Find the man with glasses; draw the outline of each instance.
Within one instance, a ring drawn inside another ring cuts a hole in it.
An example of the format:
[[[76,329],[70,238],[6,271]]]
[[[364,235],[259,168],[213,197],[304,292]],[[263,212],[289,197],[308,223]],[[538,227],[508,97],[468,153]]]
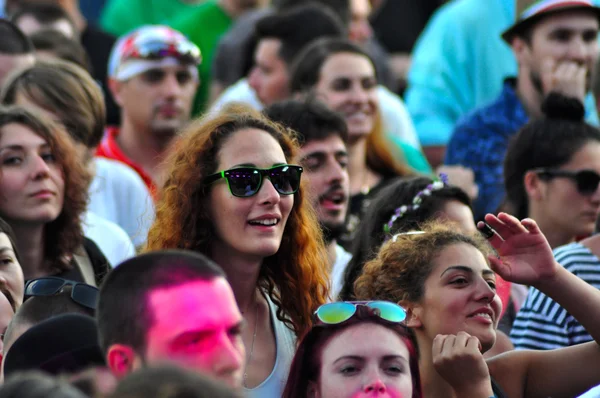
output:
[[[176,133],[184,127],[190,118],[193,99],[199,85],[197,66],[201,61],[200,49],[178,32],[165,26],[144,26],[119,39],[111,53],[109,65],[109,87],[116,102],[121,108],[121,122],[119,127],[109,128],[104,139],[98,149],[97,155],[121,161],[135,169],[153,193],[161,181],[161,164]]]
[[[110,370],[119,379],[140,368],[166,361],[174,362],[185,368],[212,376],[234,387],[241,387],[245,355],[245,351],[241,336],[243,319],[223,270],[205,256],[194,252],[177,250],[150,252],[122,263],[107,276],[101,289],[96,313],[100,344]]]

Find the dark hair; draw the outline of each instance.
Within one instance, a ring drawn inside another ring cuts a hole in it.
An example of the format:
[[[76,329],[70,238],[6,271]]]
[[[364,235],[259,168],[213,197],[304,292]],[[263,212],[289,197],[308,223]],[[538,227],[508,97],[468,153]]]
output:
[[[31,3],[23,2],[11,16],[10,19],[14,25],[18,25],[18,20],[26,16],[29,16],[33,18],[42,25],[49,25],[62,20],[66,20],[71,27],[76,38],[78,35],[77,27],[66,10],[57,4],[49,3]]]
[[[71,298],[72,286],[65,286],[61,292],[51,296],[38,296],[32,297],[25,301],[14,315],[9,324],[4,335],[4,339],[5,345],[13,340],[12,334],[16,328],[25,325],[30,327],[38,324],[46,320],[62,314],[73,313],[77,313],[90,316],[94,316],[94,311],[77,303]]]
[[[345,36],[345,30],[340,21],[330,9],[316,4],[306,4],[308,5],[299,6],[278,14],[269,15],[261,19],[256,26],[256,35],[258,40],[271,38],[281,40],[281,46],[278,54],[289,67],[298,53],[309,43],[318,38],[331,36],[334,37],[341,37]],[[306,28],[310,25],[310,29]]]
[[[336,325],[318,325],[309,330],[299,343],[298,348],[292,362],[289,374],[282,398],[307,398],[311,382],[318,382],[321,365],[321,358],[324,347],[336,336],[345,330],[356,325],[370,323],[382,326],[395,332],[401,339],[407,347],[409,354],[409,360],[413,389],[412,397],[405,398],[421,398],[422,394],[419,371],[417,346],[410,332],[405,326],[388,322],[382,319],[371,310],[363,306],[359,306],[355,315],[347,321]]]
[[[419,229],[426,222],[436,217],[436,213],[442,211],[444,205],[451,200],[455,200],[471,208],[471,203],[467,194],[456,186],[446,185],[442,188],[434,191],[428,196],[424,198],[418,209],[406,212],[404,216],[396,220],[389,232],[384,232],[384,227],[390,220],[396,209],[403,205],[410,205],[417,194],[434,181],[428,177],[414,177],[405,179],[398,178],[376,194],[364,217],[358,234],[353,244],[352,257],[346,268],[343,287],[340,293],[340,298],[344,300],[350,300],[354,298],[353,286],[355,281],[361,274],[364,264],[375,257],[386,238],[395,234]]]
[[[16,259],[21,265],[21,259],[16,242],[16,237],[11,227],[5,220],[0,217],[0,233],[2,233],[6,234],[13,248],[13,251],[16,257]]]
[[[91,176],[86,168],[75,155],[76,151],[73,143],[66,132],[50,119],[39,113],[17,106],[8,107],[0,106],[0,134],[5,126],[13,123],[23,125],[47,141],[55,157],[63,172],[65,182],[63,207],[58,217],[45,225],[44,257],[49,261],[51,268],[49,273],[58,273],[72,268],[72,263],[68,260],[77,249],[82,245],[84,238],[81,222],[81,217],[86,208],[88,199],[87,192]]]
[[[227,398],[241,398],[242,394],[208,376],[172,365],[159,365],[138,370],[125,377],[117,386],[110,398]]]
[[[84,47],[77,41],[67,37],[60,32],[50,29],[43,29],[32,34],[30,38],[37,52],[38,51],[46,51],[50,53],[55,57],[75,64],[82,68],[90,73],[92,67],[87,53]]]
[[[29,372],[18,373],[7,379],[0,389],[0,398],[86,398],[85,394],[80,391],[66,382],[46,374],[39,371],[27,371]]]
[[[190,251],[178,250],[165,250],[142,254],[124,262],[108,274],[101,286],[96,314],[98,326],[100,345],[105,353],[112,344],[125,344],[142,354],[145,350],[146,334],[151,326],[153,316],[150,312],[147,301],[148,296],[154,289],[174,287],[199,280],[209,281],[221,277],[225,277],[223,270],[211,260],[202,254]]]
[[[8,20],[0,18],[0,36],[3,40],[0,40],[0,54],[17,55],[33,54],[34,50],[33,45],[29,39],[18,27]]]
[[[530,122],[523,127],[510,142],[504,162],[504,182],[506,194],[506,204],[510,213],[520,219],[527,218],[529,211],[528,195],[525,190],[524,177],[528,171],[538,168],[557,168],[569,162],[572,157],[588,143],[592,141],[600,142],[600,130],[583,121],[584,111],[583,104],[577,100],[565,97],[559,94],[552,93],[544,101],[542,107],[545,117]]]
[[[298,141],[301,146],[309,142],[323,140],[333,135],[337,135],[346,143],[348,139],[348,130],[347,125],[343,117],[336,112],[330,109],[320,101],[311,98],[304,100],[291,99],[278,102],[271,105],[263,111],[266,116],[272,120],[285,126],[295,131]]]
[[[338,17],[344,26],[349,26],[351,19],[351,9],[350,0],[279,0],[274,0],[273,3],[277,10],[281,11],[289,9],[300,5],[313,3],[325,6],[334,12]]]
[[[0,102],[7,104],[13,104],[17,100],[17,96],[21,94],[40,107],[54,113],[60,120],[74,140],[85,145],[89,148],[93,148],[99,145],[104,133],[106,113],[102,90],[88,72],[76,65],[66,61],[56,59],[52,60],[40,60],[30,67],[23,69],[9,77],[0,91]]]

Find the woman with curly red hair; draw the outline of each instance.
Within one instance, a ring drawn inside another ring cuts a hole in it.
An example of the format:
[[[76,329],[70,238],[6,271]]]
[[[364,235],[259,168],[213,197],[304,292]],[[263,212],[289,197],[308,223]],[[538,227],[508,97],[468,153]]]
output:
[[[109,268],[106,258],[92,241],[85,239],[82,231],[81,218],[86,206],[88,186],[90,175],[80,162],[74,145],[66,131],[46,117],[20,107],[0,107],[0,215],[12,228],[16,237],[16,244],[21,256],[21,266],[26,280],[51,275],[95,285],[99,284]]]
[[[175,248],[193,250],[207,255],[225,270],[247,325],[242,335],[247,351],[247,369],[243,379],[250,396],[280,396],[295,349],[295,339],[312,326],[312,311],[325,302],[328,288],[327,259],[317,219],[305,196],[305,188],[300,182],[302,168],[291,163],[295,157],[297,145],[292,135],[285,129],[246,107],[232,106],[215,115],[194,122],[182,135],[168,161],[168,179],[160,193],[155,222],[148,235],[148,250]]]

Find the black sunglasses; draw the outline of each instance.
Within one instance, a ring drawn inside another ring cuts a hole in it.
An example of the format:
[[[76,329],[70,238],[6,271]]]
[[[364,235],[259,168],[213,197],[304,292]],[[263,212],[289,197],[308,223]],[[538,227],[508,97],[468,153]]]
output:
[[[296,165],[280,165],[267,169],[261,169],[253,167],[243,167],[224,170],[206,177],[204,181],[204,185],[209,185],[217,181],[222,178],[226,179],[231,194],[237,197],[250,197],[258,193],[263,183],[264,178],[268,178],[278,193],[282,195],[290,195],[296,193],[300,186],[300,181],[303,168]]]
[[[63,279],[56,277],[44,277],[28,281],[25,287],[25,300],[31,297],[40,296],[52,296],[57,294],[66,286],[72,286],[71,299],[75,302],[89,309],[95,310],[99,291],[96,287],[82,283]]]
[[[578,192],[583,195],[591,195],[596,192],[600,183],[600,174],[592,170],[571,171],[552,169],[536,169],[535,172],[543,179],[550,179],[559,177],[564,178],[568,178],[576,182]]]

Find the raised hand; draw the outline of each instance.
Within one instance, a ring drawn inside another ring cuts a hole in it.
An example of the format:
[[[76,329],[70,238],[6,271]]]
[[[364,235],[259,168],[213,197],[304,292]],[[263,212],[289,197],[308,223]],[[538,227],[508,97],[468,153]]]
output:
[[[541,67],[541,73],[542,89],[546,95],[553,91],[572,98],[576,98],[583,102],[586,94],[587,67],[572,61],[562,61],[558,62],[550,58],[543,61]]]
[[[433,342],[432,352],[434,368],[453,388],[457,396],[462,397],[488,397],[493,395],[489,370],[485,360],[481,352],[481,344],[477,338],[464,332],[460,332],[456,335],[440,335],[436,336]]]
[[[487,239],[496,250],[500,257],[490,256],[489,258],[493,270],[506,280],[517,283],[535,286],[554,277],[560,266],[556,263],[549,244],[537,225],[532,219],[525,219],[521,221],[514,217],[505,213],[499,213],[497,217],[489,213],[485,217],[486,222],[495,232]],[[480,222],[477,227],[482,230],[486,228],[485,223]]]

